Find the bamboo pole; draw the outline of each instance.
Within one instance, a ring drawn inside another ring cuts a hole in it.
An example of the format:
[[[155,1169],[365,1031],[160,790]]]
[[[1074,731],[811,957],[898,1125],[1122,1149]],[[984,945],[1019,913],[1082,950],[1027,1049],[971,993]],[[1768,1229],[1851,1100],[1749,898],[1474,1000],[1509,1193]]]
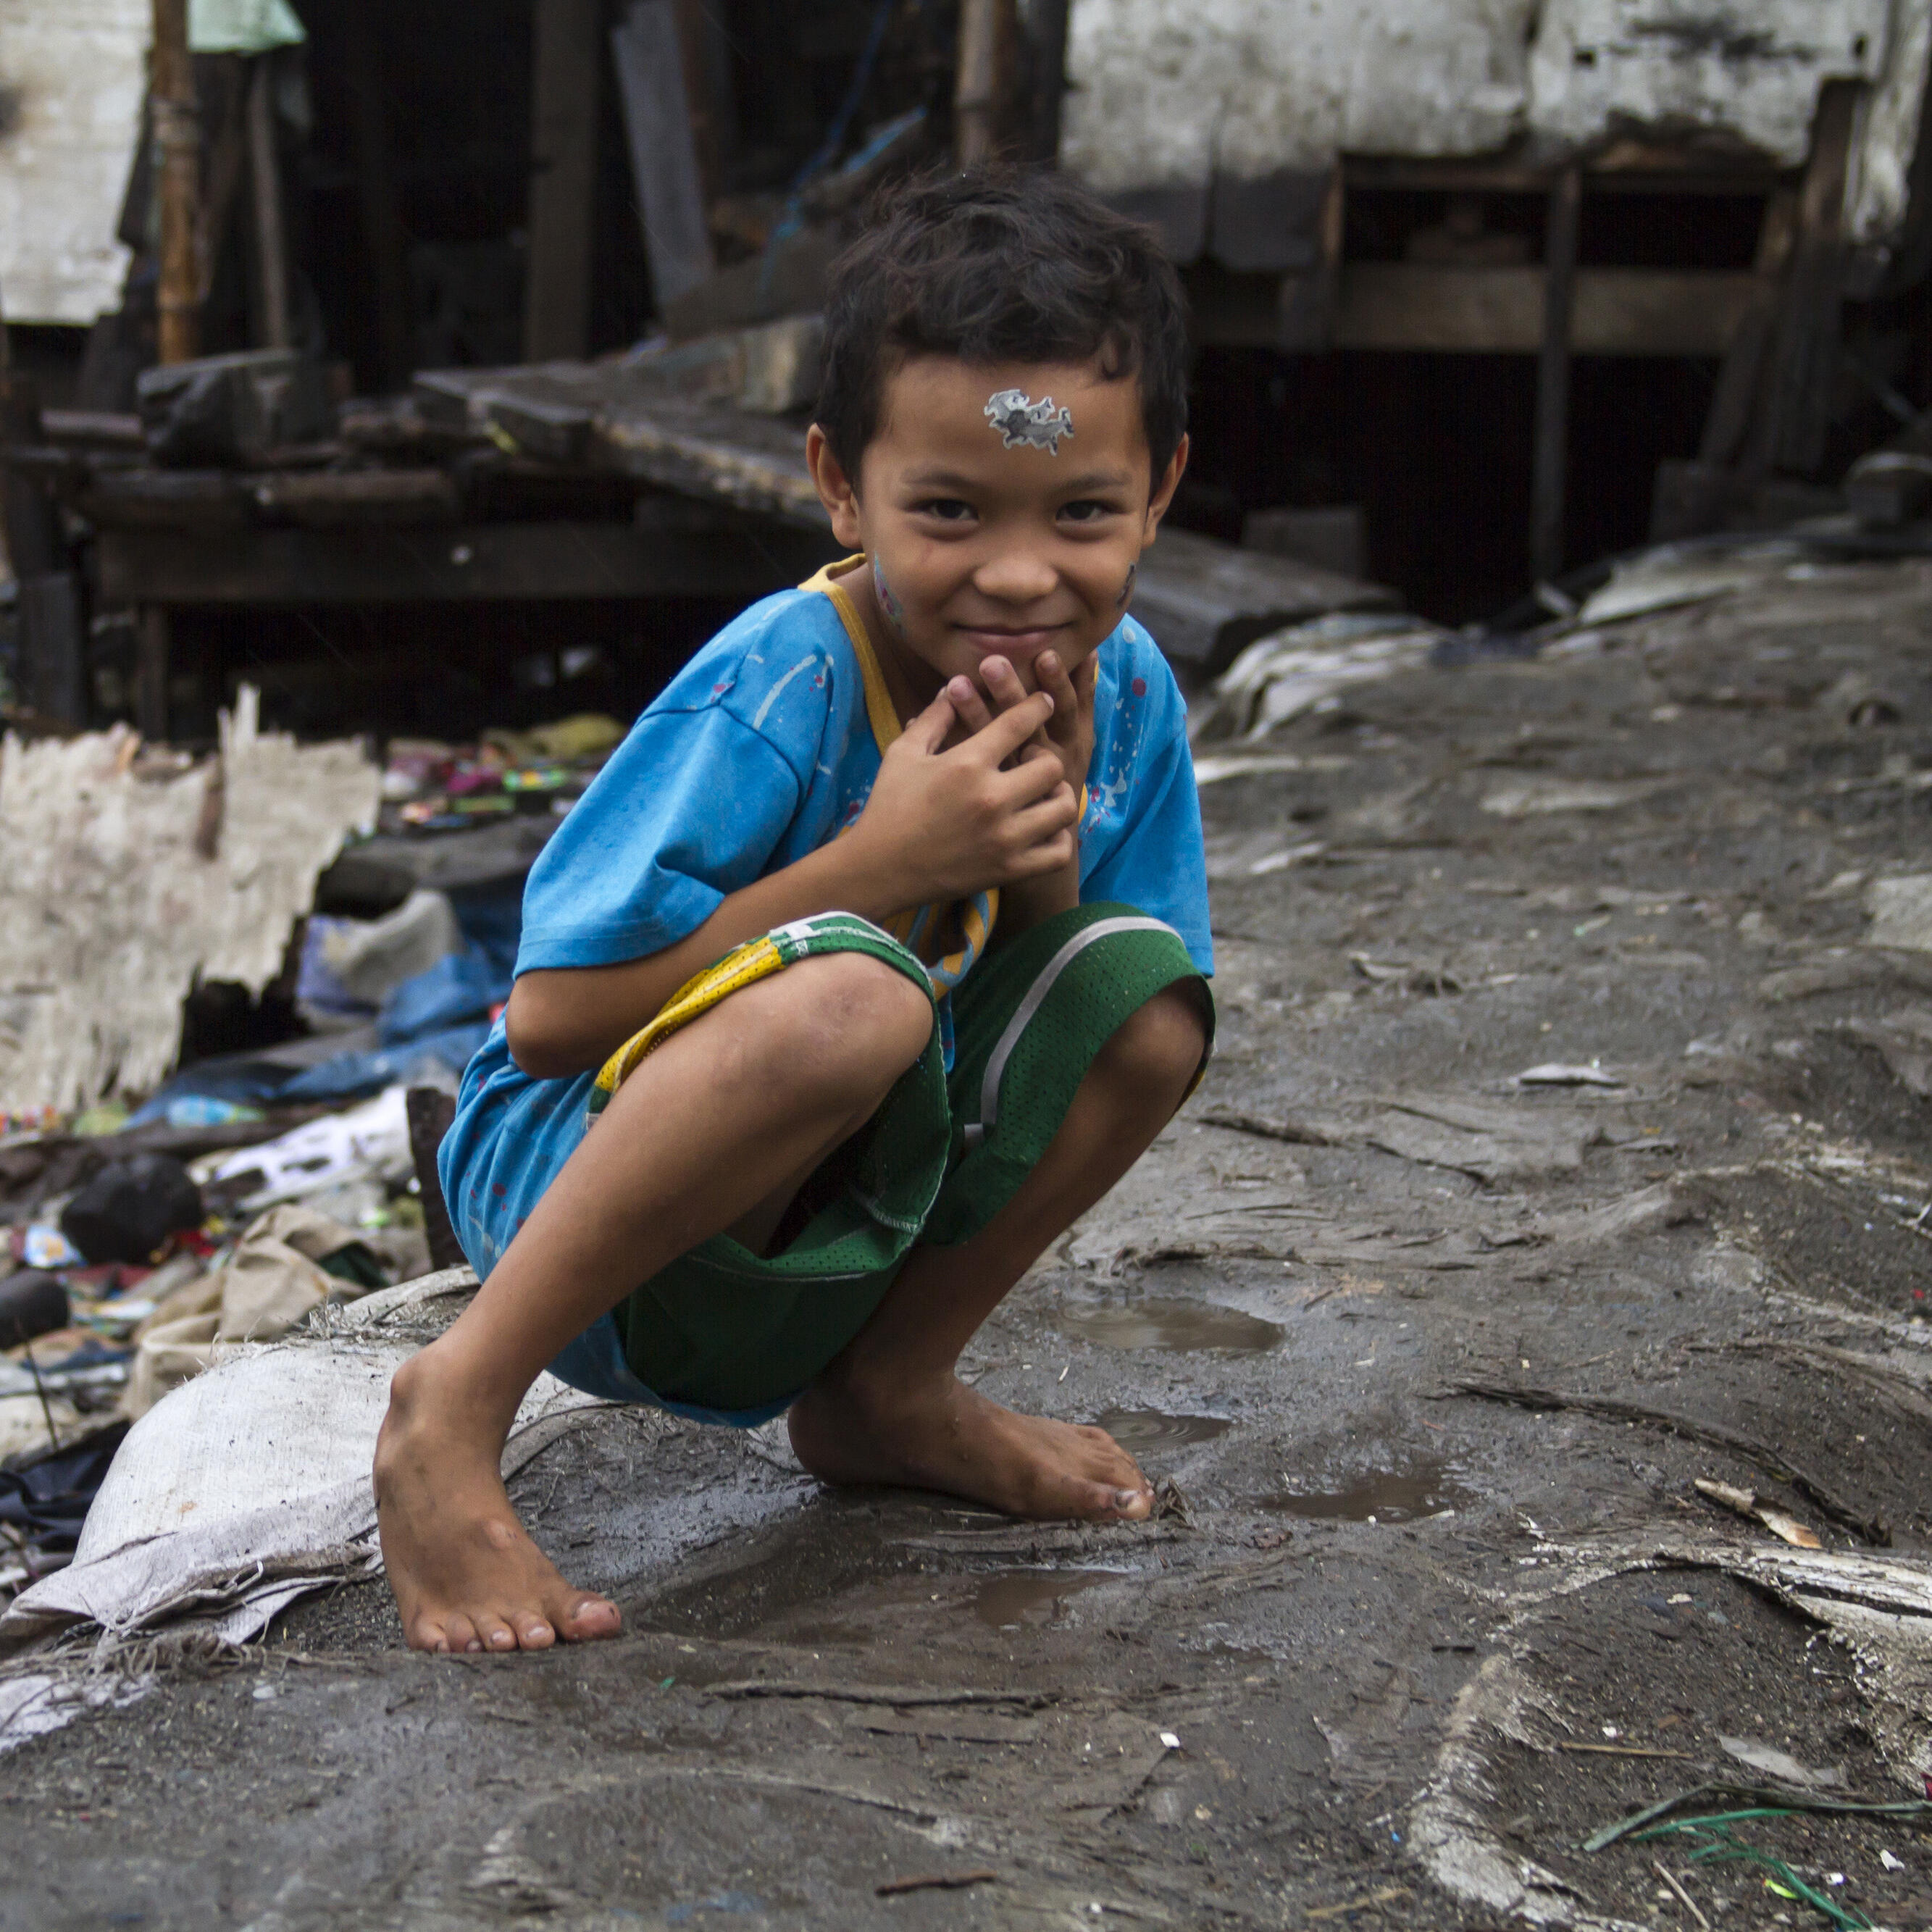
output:
[[[272,90],[272,55],[256,56],[248,82],[248,114],[250,175],[256,235],[256,254],[261,287],[262,333],[265,346],[284,349],[292,346],[287,257]]]
[[[200,124],[188,30],[188,0],[153,0],[153,34],[149,86],[160,202],[160,254],[158,301],[159,360],[165,365],[193,359],[199,352],[200,278],[196,242],[200,184]]]
[[[956,154],[959,166],[968,167],[990,162],[998,156],[1008,134],[1009,107],[1017,50],[1018,20],[1015,0],[961,0],[954,105]]]

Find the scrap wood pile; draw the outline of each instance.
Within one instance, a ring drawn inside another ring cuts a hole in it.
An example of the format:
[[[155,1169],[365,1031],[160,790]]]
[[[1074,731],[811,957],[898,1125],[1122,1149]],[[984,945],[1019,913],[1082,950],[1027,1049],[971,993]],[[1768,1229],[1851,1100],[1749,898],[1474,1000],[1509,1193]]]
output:
[[[528,864],[623,734],[617,721],[589,714],[464,746],[395,739],[380,770],[353,744],[304,748],[259,728],[247,689],[214,757],[198,761],[117,731],[7,748],[0,756],[0,893],[16,936],[0,1053],[0,1600],[64,1564],[127,1424],[235,1348],[285,1334],[310,1312],[426,1274],[448,1236],[421,1200],[409,1090],[448,1096],[508,993]],[[183,1019],[216,982],[288,1036],[244,1050],[194,1057]],[[433,1148],[437,1122],[417,1102],[415,1126]]]

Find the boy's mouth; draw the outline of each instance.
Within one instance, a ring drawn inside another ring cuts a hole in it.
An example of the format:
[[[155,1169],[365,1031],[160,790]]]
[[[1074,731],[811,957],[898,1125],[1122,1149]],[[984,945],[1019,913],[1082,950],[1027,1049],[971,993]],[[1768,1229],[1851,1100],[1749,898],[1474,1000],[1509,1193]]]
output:
[[[1022,654],[1030,657],[1059,642],[1070,626],[1063,624],[1010,627],[958,625],[954,628],[962,640],[983,656]]]

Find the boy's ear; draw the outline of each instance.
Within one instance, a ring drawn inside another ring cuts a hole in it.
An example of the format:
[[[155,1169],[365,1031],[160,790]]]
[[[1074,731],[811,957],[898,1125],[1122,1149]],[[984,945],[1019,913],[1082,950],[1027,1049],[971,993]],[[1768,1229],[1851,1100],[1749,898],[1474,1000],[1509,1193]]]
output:
[[[828,513],[836,540],[848,550],[863,548],[856,488],[834,454],[823,429],[814,422],[808,430],[806,454],[808,466],[818,493]]]
[[[1187,464],[1190,447],[1189,437],[1184,433],[1167,467],[1156,484],[1149,501],[1144,532],[1144,542],[1151,542],[1173,497]]]

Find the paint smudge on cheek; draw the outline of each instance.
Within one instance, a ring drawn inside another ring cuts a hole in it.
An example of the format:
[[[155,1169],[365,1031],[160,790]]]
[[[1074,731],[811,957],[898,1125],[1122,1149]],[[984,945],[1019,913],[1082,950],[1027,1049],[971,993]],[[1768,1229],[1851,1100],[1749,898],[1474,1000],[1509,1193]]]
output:
[[[903,635],[906,627],[904,610],[884,578],[878,561],[874,558],[871,566],[876,598],[880,608],[895,630]]]

